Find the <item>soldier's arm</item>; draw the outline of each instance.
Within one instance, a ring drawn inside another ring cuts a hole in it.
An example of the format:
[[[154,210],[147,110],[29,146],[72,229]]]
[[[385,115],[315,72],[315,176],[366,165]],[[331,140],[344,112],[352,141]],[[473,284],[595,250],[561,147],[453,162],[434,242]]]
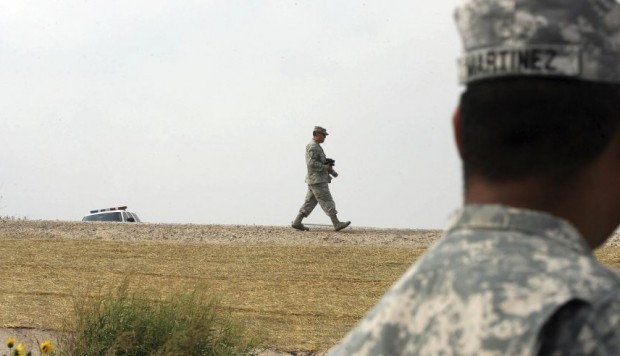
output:
[[[310,170],[317,172],[325,171],[329,171],[329,166],[324,164],[322,156],[319,151],[312,147],[307,150],[306,157],[306,163]]]

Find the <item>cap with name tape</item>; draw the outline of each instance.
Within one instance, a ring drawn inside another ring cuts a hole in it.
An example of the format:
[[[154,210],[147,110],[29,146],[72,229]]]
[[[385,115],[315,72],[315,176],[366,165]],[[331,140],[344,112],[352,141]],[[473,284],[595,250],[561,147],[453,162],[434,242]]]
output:
[[[459,82],[464,84],[483,79],[507,76],[540,76],[567,77],[580,80],[620,83],[620,0],[462,0],[455,13],[455,18],[464,46],[464,54],[459,60]]]

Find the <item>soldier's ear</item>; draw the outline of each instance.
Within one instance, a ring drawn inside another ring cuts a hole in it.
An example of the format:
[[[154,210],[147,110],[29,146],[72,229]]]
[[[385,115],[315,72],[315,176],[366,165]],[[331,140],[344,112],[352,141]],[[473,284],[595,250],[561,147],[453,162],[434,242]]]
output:
[[[462,143],[462,117],[460,109],[458,105],[454,112],[452,120],[454,137],[458,152],[461,159],[463,158]]]

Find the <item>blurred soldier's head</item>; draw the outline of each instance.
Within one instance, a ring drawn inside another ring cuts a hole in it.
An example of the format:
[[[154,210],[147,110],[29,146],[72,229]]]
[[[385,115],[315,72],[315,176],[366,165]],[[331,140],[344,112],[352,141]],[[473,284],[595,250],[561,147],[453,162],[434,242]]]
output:
[[[458,146],[463,160],[466,194],[473,179],[482,180],[491,184],[501,184],[527,179],[534,179],[548,185],[550,194],[562,194],[570,191],[584,170],[594,164],[618,137],[620,117],[620,4],[615,0],[467,0],[461,2],[454,15],[464,44],[464,55],[458,60],[460,82],[467,86],[454,119]],[[620,152],[616,163],[620,168]]]
[[[313,132],[313,136],[315,141],[319,143],[323,143],[325,139],[328,134],[325,128],[324,128],[320,126],[315,126]]]

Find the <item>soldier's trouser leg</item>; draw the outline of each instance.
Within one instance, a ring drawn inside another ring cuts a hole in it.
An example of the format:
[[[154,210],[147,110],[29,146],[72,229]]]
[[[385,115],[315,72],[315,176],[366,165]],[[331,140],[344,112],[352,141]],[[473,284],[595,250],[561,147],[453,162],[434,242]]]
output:
[[[309,186],[308,185],[308,190],[306,195],[305,200],[299,211],[304,217],[308,217],[313,210],[316,206],[318,202]]]
[[[309,184],[309,189],[312,193],[314,197],[318,202],[321,207],[326,214],[331,217],[337,214],[335,203],[329,190],[328,183]]]

